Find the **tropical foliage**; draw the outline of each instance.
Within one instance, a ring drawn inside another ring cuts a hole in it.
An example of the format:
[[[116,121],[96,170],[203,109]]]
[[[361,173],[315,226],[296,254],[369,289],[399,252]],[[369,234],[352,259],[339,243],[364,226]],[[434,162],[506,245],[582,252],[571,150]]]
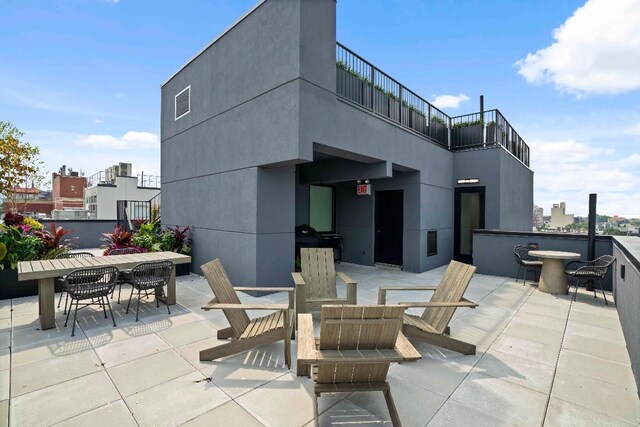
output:
[[[70,232],[51,223],[50,230],[44,230],[42,224],[35,220],[18,214],[6,213],[4,220],[4,224],[0,224],[0,269],[9,268],[15,269],[18,262],[42,259],[52,259],[58,254],[68,252],[70,248],[69,240],[63,237]]]

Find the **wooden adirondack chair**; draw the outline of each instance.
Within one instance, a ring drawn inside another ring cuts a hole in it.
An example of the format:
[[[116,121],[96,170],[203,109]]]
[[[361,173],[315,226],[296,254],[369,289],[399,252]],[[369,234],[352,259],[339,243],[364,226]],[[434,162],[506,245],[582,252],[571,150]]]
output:
[[[203,310],[221,309],[231,326],[217,331],[217,339],[235,339],[228,343],[200,351],[200,361],[212,360],[249,350],[264,344],[284,340],[284,352],[285,362],[290,369],[291,359],[290,343],[291,335],[291,324],[290,320],[293,313],[293,288],[279,288],[233,287],[219,259],[216,259],[200,266],[215,296],[210,302],[202,306]],[[235,291],[258,291],[270,293],[283,292],[289,292],[289,304],[251,304],[241,303]],[[250,320],[245,310],[271,310],[276,311],[268,316]]]
[[[398,304],[405,307],[426,307],[424,313],[420,316],[404,314],[403,331],[407,337],[412,338],[468,355],[476,353],[476,346],[450,337],[449,323],[457,307],[476,308],[477,304],[466,299],[463,296],[476,270],[474,266],[455,261],[451,261],[438,287],[389,286],[379,288],[378,303],[382,305],[386,304],[386,291],[407,291],[426,290],[434,291],[430,302],[403,302]]]
[[[382,391],[394,426],[401,425],[391,394],[390,387],[386,379],[390,363],[414,361],[422,357],[401,332],[405,307],[395,306],[326,305],[322,307],[320,336],[318,340],[314,336],[312,314],[298,314],[298,341],[297,376],[310,375],[312,366],[314,366],[314,414],[316,425],[318,421],[317,400],[322,393],[362,391]]]
[[[347,275],[341,272],[336,273],[334,267],[333,248],[301,248],[301,272],[292,273],[296,289],[296,314],[314,311],[319,311],[322,305],[329,304],[356,304],[357,283]],[[337,298],[336,276],[347,284],[347,298]]]

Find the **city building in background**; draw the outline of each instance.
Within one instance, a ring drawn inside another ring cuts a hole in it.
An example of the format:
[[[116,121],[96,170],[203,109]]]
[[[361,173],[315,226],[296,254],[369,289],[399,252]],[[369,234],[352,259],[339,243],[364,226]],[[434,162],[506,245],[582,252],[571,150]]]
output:
[[[8,212],[12,210],[22,214],[34,217],[45,218],[49,217],[53,208],[53,201],[51,197],[51,191],[43,190],[33,187],[29,188],[21,187],[15,187],[13,191],[12,195],[3,200],[3,212]]]
[[[544,224],[544,216],[543,214],[544,210],[543,208],[536,205],[534,205],[533,210],[533,227],[537,228],[541,228]]]
[[[558,204],[553,204],[551,211],[551,219],[550,228],[561,229],[569,225],[574,223],[574,214],[566,214],[566,206],[565,202],[562,202]]]
[[[58,173],[53,173],[52,178],[52,193],[53,209],[50,214],[52,219],[56,220],[67,219],[88,219],[88,212],[85,208],[84,203],[84,196],[87,179],[79,173],[64,165],[60,168]]]
[[[89,219],[117,219],[117,201],[147,202],[160,194],[160,177],[141,174],[137,176],[133,175],[131,163],[125,163],[121,162],[93,175],[88,178],[85,194],[85,205],[89,213]],[[132,212],[129,216],[133,218],[147,216],[147,212]],[[140,204],[138,209],[147,209],[144,204]]]

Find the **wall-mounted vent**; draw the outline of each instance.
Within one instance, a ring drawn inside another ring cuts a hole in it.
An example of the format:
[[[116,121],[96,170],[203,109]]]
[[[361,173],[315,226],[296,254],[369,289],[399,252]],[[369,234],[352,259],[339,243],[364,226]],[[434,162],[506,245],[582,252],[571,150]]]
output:
[[[190,112],[190,86],[188,86],[175,96],[175,120],[177,120],[184,116]]]

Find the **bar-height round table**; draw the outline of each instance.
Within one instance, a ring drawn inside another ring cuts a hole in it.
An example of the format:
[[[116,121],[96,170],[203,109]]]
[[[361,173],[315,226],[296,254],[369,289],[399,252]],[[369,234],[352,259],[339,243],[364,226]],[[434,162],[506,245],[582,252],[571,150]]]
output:
[[[568,286],[565,274],[565,269],[564,260],[572,260],[580,258],[580,254],[572,252],[555,251],[545,250],[529,250],[529,255],[536,257],[541,258],[543,262],[538,289],[539,291],[552,294],[568,294]]]

